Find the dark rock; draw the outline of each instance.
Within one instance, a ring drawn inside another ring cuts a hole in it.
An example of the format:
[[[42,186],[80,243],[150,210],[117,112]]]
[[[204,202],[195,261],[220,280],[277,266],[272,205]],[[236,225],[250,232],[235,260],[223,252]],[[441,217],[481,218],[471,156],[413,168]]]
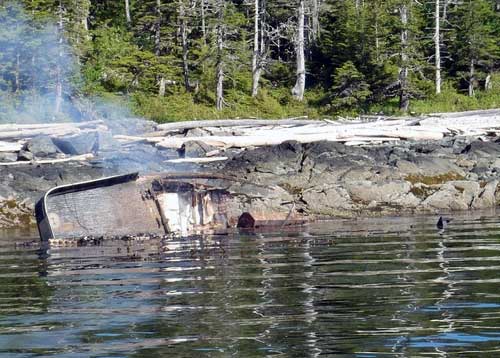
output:
[[[22,149],[18,154],[17,156],[17,160],[20,161],[32,161],[34,158],[34,156],[32,152],[25,150]]]
[[[306,145],[307,152],[313,156],[317,156],[326,153],[333,155],[346,154],[349,148],[344,145],[343,143],[335,142],[323,141],[319,141],[321,142],[317,142],[310,144]]]
[[[202,142],[194,141],[186,141],[178,151],[179,157],[184,158],[196,158],[205,157],[206,153],[217,149],[217,148],[206,144]]]
[[[242,169],[246,171],[254,171],[262,173],[268,173],[276,175],[283,175],[300,172],[301,166],[304,156],[304,149],[300,143],[293,141],[287,141],[277,146],[263,147],[252,150],[248,150],[239,155],[235,156],[226,166],[226,170],[232,172],[240,172]]]
[[[55,157],[60,151],[51,138],[48,136],[41,135],[34,138],[30,140],[23,146],[23,150],[30,152],[36,157],[40,158],[47,157]]]
[[[463,149],[462,154],[466,154],[473,155],[479,158],[484,157],[489,157],[493,156],[500,157],[500,143],[492,142],[484,142],[480,140],[475,140]]]
[[[57,147],[65,154],[72,155],[80,155],[90,153],[96,151],[98,143],[97,142],[97,136],[95,132],[90,132],[88,133],[82,133],[70,136],[54,138],[54,142]]]
[[[210,135],[210,133],[209,131],[202,128],[194,128],[186,131],[185,136],[186,137],[198,137]]]
[[[255,220],[250,213],[246,212],[245,211],[238,219],[237,228],[246,229],[250,229],[255,227]]]

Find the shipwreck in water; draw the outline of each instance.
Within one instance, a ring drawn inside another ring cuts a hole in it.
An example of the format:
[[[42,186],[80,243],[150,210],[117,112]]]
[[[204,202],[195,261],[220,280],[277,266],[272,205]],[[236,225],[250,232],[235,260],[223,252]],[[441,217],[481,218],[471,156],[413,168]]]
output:
[[[289,203],[281,203],[272,207],[266,206],[267,201],[272,195],[274,189],[215,174],[161,174],[140,176],[138,172],[56,187],[50,190],[40,199],[36,206],[36,218],[41,238],[45,241],[89,237],[117,237],[135,235],[161,235],[175,234],[186,236],[207,232],[219,232],[234,228],[244,228],[248,229],[266,226],[279,226],[303,223],[303,218],[298,217]],[[266,196],[266,201],[258,199]]]

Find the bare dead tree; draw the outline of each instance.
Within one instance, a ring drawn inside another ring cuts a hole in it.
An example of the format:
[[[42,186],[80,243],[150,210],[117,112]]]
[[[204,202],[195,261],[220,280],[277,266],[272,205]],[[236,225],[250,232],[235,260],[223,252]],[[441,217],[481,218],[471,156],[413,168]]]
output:
[[[217,0],[216,3],[217,23],[216,27],[217,39],[216,82],[216,106],[217,110],[222,110],[224,106],[224,79],[225,75],[224,70],[225,66],[224,59],[224,20],[225,0]]]
[[[441,49],[440,51],[441,45],[441,36],[440,25],[441,21],[440,12],[440,0],[435,0],[435,11],[434,15],[435,19],[435,31],[434,35],[435,53],[435,90],[436,94],[441,94]]]
[[[129,0],[125,0],[125,13],[127,25],[130,25],[131,21],[130,4]]]
[[[155,12],[156,18],[154,25],[154,52],[156,56],[159,56],[161,51],[161,25],[162,21],[161,0],[156,0]]]
[[[258,93],[259,83],[262,68],[260,62],[262,47],[263,43],[260,42],[259,35],[263,35],[259,29],[260,21],[260,11],[259,0],[254,0],[254,33],[252,61],[252,97],[256,97]]]
[[[188,28],[186,8],[185,0],[179,0],[179,30],[181,39],[182,53],[182,70],[184,82],[184,86],[186,91],[190,91],[189,71],[188,56],[189,51],[188,42]]]
[[[399,7],[401,25],[402,25],[400,36],[400,66],[399,73],[400,95],[399,107],[403,112],[407,112],[409,107],[410,98],[409,87],[409,57],[408,53],[409,37],[408,22],[409,24],[409,9],[407,3],[402,3]]]
[[[206,6],[205,1],[207,0],[200,0],[200,11],[201,23],[201,27],[203,43],[206,45],[207,41],[206,30],[206,23],[205,8]]]
[[[62,103],[63,85],[62,65],[63,51],[63,42],[64,44],[63,35],[64,26],[63,23],[63,7],[62,0],[59,0],[58,5],[58,23],[57,27],[58,45],[58,57],[56,63],[56,73],[55,96],[55,101],[54,114],[56,115],[61,112]]]
[[[292,93],[295,99],[301,102],[304,98],[306,76],[305,63],[305,9],[304,0],[300,0],[299,3],[298,9],[297,30],[295,42],[296,60],[296,83],[292,90]]]

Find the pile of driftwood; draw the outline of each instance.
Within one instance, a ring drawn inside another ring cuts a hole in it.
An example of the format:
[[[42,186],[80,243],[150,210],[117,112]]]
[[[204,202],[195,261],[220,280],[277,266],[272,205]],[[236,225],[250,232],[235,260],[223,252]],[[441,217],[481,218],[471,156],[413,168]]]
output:
[[[21,151],[29,140],[38,136],[47,136],[54,138],[75,135],[88,132],[107,131],[108,129],[103,121],[91,121],[87,122],[73,123],[27,124],[0,124],[0,154],[5,153],[17,153]],[[36,159],[32,161],[21,160],[15,161],[0,161],[0,166],[7,166],[29,164],[47,164],[71,161],[79,161],[91,159],[94,155],[91,153],[80,155],[67,155],[61,154],[58,158],[50,159]]]
[[[343,142],[347,145],[360,145],[407,140],[439,140],[447,136],[474,136],[488,139],[496,137],[500,134],[500,109],[493,110],[440,114],[418,117],[398,118],[379,116],[366,116],[352,120],[340,119],[335,121],[329,120],[310,120],[301,118],[278,120],[208,120],[159,124],[154,132],[137,136],[123,135],[115,135],[114,139],[124,145],[140,143],[154,145],[159,148],[180,149],[186,142],[195,141],[207,144],[218,149],[206,154],[212,159],[199,159],[203,161],[224,160],[226,157],[215,157],[228,148],[242,148],[271,145],[277,145],[286,141],[296,141],[302,143],[325,141]],[[52,138],[65,137],[91,132],[111,132],[103,121],[90,121],[92,122],[40,124],[8,124],[0,125],[0,157],[5,153],[17,153],[22,150],[28,141],[36,136],[45,135]],[[91,153],[76,155],[63,155],[57,158],[40,158],[29,161],[0,161],[0,165],[43,164],[77,160],[88,160],[95,156]],[[173,161],[185,161],[190,159],[177,159]]]
[[[495,135],[500,133],[500,110],[454,113],[416,118],[363,117],[356,120],[320,121],[314,120],[230,120],[198,121],[162,124],[158,126],[158,131],[144,136],[115,136],[119,141],[126,142],[142,141],[153,144],[161,148],[181,148],[183,144],[189,141],[196,141],[220,148],[242,148],[254,146],[277,145],[285,141],[293,140],[302,143],[325,141],[343,142],[347,145],[357,145],[404,140],[439,140],[447,136],[480,136]]]

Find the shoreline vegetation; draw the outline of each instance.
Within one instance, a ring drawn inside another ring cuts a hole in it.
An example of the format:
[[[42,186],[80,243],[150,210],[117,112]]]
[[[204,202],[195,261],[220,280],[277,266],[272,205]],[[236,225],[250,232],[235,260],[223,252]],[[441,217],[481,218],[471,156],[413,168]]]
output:
[[[498,108],[500,104],[500,7],[497,0],[454,1],[376,0],[357,1],[311,0],[281,1],[180,0],[172,3],[164,0],[79,1],[54,0],[8,0],[0,4],[0,122],[26,122],[82,121],[114,116],[118,118],[135,115],[161,123],[188,120],[236,118],[266,118],[273,119],[306,116],[311,119],[347,117],[370,114],[385,115],[407,115]]]

